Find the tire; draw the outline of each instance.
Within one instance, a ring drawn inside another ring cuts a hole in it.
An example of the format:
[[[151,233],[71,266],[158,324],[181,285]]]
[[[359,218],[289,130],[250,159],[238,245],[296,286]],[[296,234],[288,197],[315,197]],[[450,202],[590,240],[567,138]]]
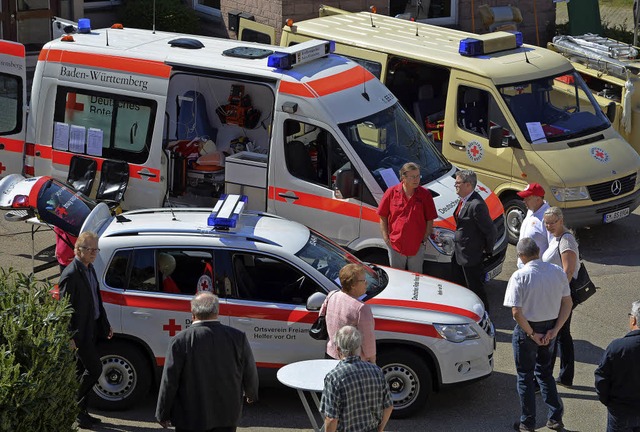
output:
[[[133,345],[122,341],[115,341],[102,344],[97,348],[103,365],[103,373],[94,387],[90,400],[92,406],[101,410],[113,411],[130,409],[143,400],[149,391],[152,379],[152,373],[149,363],[142,354],[140,350]]]
[[[510,197],[503,201],[504,212],[509,243],[513,245],[517,244],[519,237],[521,226],[527,212],[527,208],[522,200],[516,197]]]
[[[390,389],[394,407],[392,418],[405,418],[411,416],[424,407],[433,389],[432,376],[427,363],[416,354],[406,349],[390,349],[382,352],[378,357],[377,363],[382,369]]]
[[[389,265],[389,259],[387,250],[377,249],[369,249],[361,254],[359,257],[362,261],[387,266]]]

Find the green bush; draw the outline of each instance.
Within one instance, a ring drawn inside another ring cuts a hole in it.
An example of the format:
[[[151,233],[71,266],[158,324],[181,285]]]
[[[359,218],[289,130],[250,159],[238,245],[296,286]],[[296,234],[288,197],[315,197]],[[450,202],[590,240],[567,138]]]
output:
[[[199,21],[194,10],[184,4],[179,0],[155,0],[156,18],[156,30],[160,31],[197,34]],[[153,0],[124,0],[118,11],[120,21],[125,27],[129,27],[145,29],[152,29],[153,19]]]
[[[50,291],[51,285],[15,271],[0,269],[0,431],[32,432],[71,431],[78,412],[76,401],[77,384],[74,352],[70,348],[71,335],[68,329],[71,312],[66,299],[59,301],[52,298]]]

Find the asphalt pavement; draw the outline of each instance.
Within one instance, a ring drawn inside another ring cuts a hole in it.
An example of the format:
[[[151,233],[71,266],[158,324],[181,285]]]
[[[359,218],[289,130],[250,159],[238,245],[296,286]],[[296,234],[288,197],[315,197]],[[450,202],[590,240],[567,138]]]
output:
[[[633,301],[640,299],[640,241],[640,209],[628,217],[612,224],[577,231],[581,253],[591,275],[599,289],[596,295],[575,310],[572,325],[576,355],[576,372],[575,385],[572,389],[558,388],[565,405],[565,425],[567,431],[605,431],[606,409],[598,401],[593,386],[593,372],[607,345],[612,339],[623,336],[627,331],[628,319],[627,314]],[[496,331],[497,347],[495,353],[495,369],[492,375],[482,381],[447,389],[432,395],[426,407],[413,418],[390,421],[387,431],[509,431],[519,412],[519,403],[515,385],[515,370],[510,336],[514,325],[509,309],[501,306],[508,278],[515,269],[515,248],[510,245],[502,274],[487,286]],[[311,431],[311,426],[295,391],[281,387],[261,388],[260,401],[254,405],[246,406],[239,432],[292,431]],[[3,268],[13,267],[22,271],[31,271],[31,226],[24,222],[8,222],[0,220],[0,262]],[[153,392],[143,404],[129,411],[97,413],[103,421],[96,431],[142,432],[162,429],[154,420],[155,396]],[[35,251],[40,251],[53,244],[53,232],[42,230],[34,234]],[[538,396],[537,419],[538,430],[545,430],[545,407]],[[58,270],[54,268],[38,275],[56,280]],[[35,260],[36,266],[43,261]]]

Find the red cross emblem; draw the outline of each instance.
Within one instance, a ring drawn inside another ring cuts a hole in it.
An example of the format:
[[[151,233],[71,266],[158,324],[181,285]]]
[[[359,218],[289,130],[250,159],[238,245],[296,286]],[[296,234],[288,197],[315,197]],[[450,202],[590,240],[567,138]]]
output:
[[[487,193],[490,191],[483,186],[479,185],[476,187],[481,191]]]
[[[205,279],[201,282],[200,286],[200,290],[209,290],[209,285],[207,280]]]
[[[478,149],[475,145],[470,148],[470,152],[472,153],[474,157],[478,155],[480,151]]]
[[[5,167],[0,161],[0,174],[7,169],[6,165]]]
[[[609,157],[608,153],[604,150],[598,147],[593,147],[590,151],[592,156],[598,161],[603,163],[607,163],[609,161]]]
[[[599,158],[604,158],[604,153],[601,151],[596,151],[596,156]]]
[[[176,335],[180,330],[181,332],[181,325],[177,325],[175,321],[175,319],[169,319],[169,324],[165,325],[163,325],[163,330],[169,332],[169,336],[172,337]]]

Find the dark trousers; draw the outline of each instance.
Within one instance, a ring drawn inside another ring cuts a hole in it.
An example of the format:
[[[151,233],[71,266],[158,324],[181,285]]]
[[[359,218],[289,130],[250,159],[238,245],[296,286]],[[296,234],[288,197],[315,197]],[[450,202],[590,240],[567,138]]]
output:
[[[606,432],[640,432],[640,413],[636,413],[632,414],[627,412],[620,412],[614,408],[609,408],[608,410],[607,427]]]
[[[176,426],[176,432],[236,432],[237,427],[235,426],[231,426],[227,427],[218,427],[205,430],[197,430],[178,428]]]
[[[76,356],[76,366],[80,385],[78,390],[77,399],[81,411],[86,411],[89,393],[102,374],[102,364],[97,349],[97,347],[95,339],[77,347]]]
[[[563,406],[557,392],[556,384],[553,378],[553,371],[551,367],[551,351],[549,346],[538,346],[535,341],[528,337],[519,325],[515,326],[512,338],[512,342],[517,373],[517,390],[520,398],[521,412],[520,423],[531,428],[535,428],[536,414],[535,379],[539,383],[543,400],[548,408],[548,418],[561,422],[563,413]],[[545,333],[554,326],[555,320],[538,323],[532,326],[536,333]]]
[[[466,287],[476,294],[484,304],[486,311],[489,312],[489,304],[485,289],[484,288],[484,269],[482,263],[472,266],[462,266],[457,263],[455,255],[452,258],[452,282],[453,282]]]
[[[573,385],[573,382],[575,370],[575,358],[573,340],[570,331],[572,312],[563,326],[560,330],[557,336],[556,341],[552,348],[552,363],[551,368],[554,369],[557,353],[560,357],[560,371],[558,379],[560,382],[566,385]]]

